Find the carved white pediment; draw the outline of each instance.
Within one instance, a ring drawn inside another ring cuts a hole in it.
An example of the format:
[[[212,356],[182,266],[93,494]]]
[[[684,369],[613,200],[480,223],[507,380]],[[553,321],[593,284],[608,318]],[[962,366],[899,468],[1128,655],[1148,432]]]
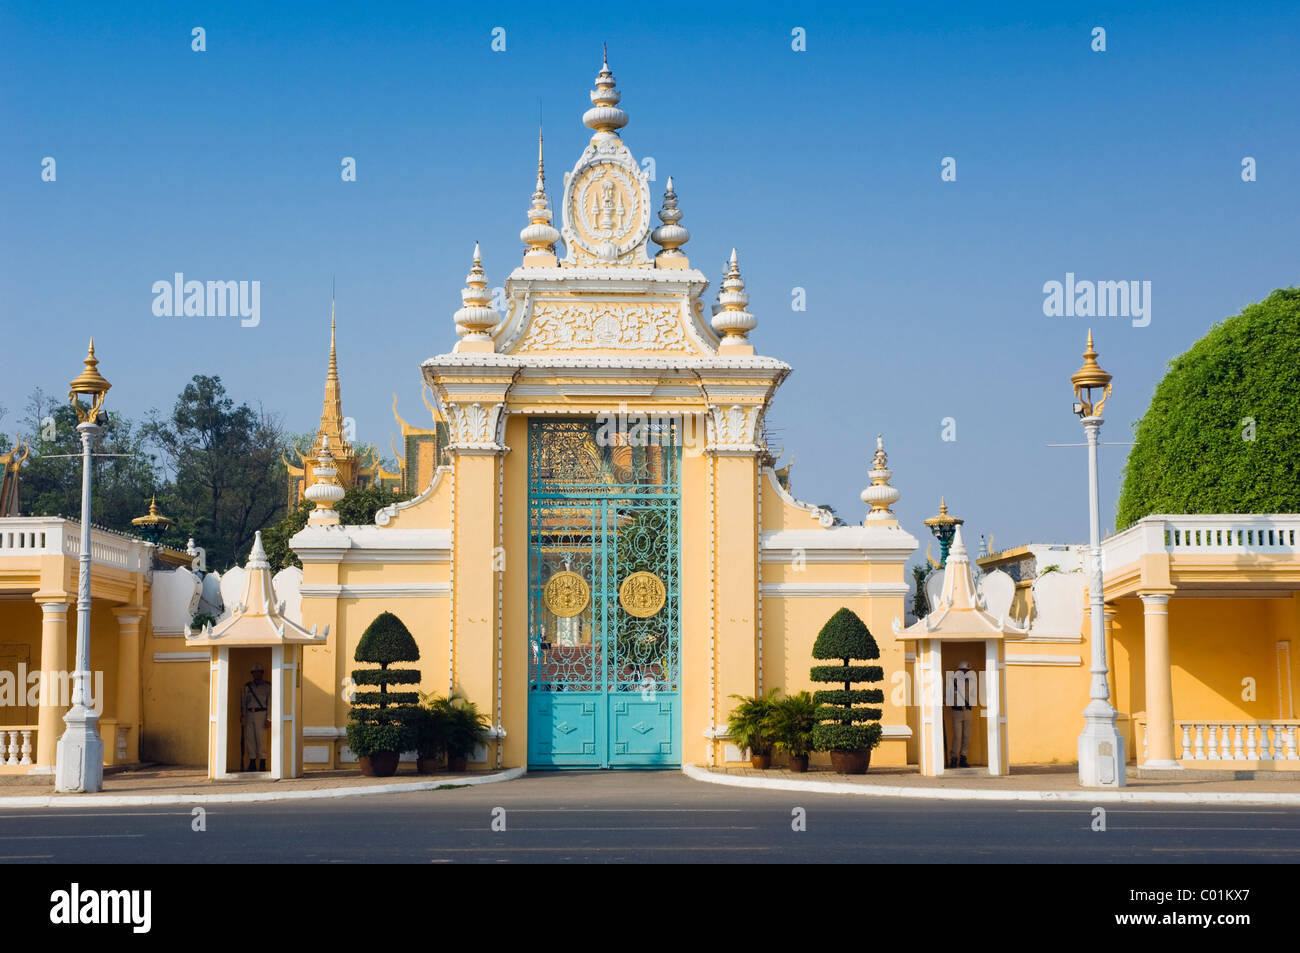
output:
[[[519,346],[519,351],[605,349],[692,352],[680,318],[681,305],[671,302],[632,304],[608,302],[572,303],[538,302],[534,306],[527,331]]]

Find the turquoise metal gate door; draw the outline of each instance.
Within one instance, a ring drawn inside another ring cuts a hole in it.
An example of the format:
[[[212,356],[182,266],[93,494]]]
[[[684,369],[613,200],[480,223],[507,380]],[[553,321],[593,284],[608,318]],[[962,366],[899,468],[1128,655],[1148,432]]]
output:
[[[529,425],[529,679],[528,760],[531,767],[674,767],[680,765],[679,563],[680,511],[678,427],[671,421],[620,430],[589,419],[532,419]]]

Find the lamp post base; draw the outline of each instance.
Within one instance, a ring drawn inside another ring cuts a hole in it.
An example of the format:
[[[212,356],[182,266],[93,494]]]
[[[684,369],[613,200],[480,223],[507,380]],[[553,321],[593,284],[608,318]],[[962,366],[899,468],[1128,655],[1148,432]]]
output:
[[[1079,783],[1081,787],[1096,788],[1117,788],[1126,786],[1126,757],[1124,737],[1116,729],[1114,709],[1106,703],[1095,700],[1085,711],[1085,726],[1078,742],[1079,768]]]
[[[102,790],[103,778],[103,743],[98,731],[98,716],[94,710],[83,706],[74,706],[65,716],[66,730],[57,742],[56,755],[55,790],[60,793],[97,793]]]

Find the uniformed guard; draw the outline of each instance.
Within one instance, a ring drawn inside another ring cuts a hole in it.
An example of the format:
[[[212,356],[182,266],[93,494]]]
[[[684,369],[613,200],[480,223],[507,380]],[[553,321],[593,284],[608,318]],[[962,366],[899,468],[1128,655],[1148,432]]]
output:
[[[968,661],[962,661],[953,675],[949,688],[952,693],[949,705],[949,718],[951,726],[950,744],[948,750],[948,768],[968,767],[968,754],[973,724],[972,699],[977,697],[976,687],[970,683],[974,681]]]
[[[241,702],[241,722],[243,734],[243,747],[248,759],[246,771],[266,771],[266,746],[263,740],[263,733],[267,727],[271,688],[270,683],[263,679],[264,668],[260,663],[255,663],[251,670],[252,680],[243,686]]]

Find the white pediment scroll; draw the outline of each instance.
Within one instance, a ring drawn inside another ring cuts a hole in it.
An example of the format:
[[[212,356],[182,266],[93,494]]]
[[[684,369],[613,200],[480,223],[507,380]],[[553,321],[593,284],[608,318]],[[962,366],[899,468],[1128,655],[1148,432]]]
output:
[[[985,573],[980,583],[980,592],[985,604],[986,611],[992,616],[1002,619],[1007,618],[1015,595],[1015,582],[1010,575],[1000,570],[995,570]]]
[[[189,625],[199,603],[201,588],[200,579],[188,569],[181,567],[170,571],[154,573],[151,588],[151,619],[155,636],[180,636]]]
[[[1031,588],[1035,614],[1031,629],[1033,635],[1077,637],[1081,634],[1084,611],[1085,574],[1081,572],[1066,573],[1055,571],[1040,575],[1034,581]]]

